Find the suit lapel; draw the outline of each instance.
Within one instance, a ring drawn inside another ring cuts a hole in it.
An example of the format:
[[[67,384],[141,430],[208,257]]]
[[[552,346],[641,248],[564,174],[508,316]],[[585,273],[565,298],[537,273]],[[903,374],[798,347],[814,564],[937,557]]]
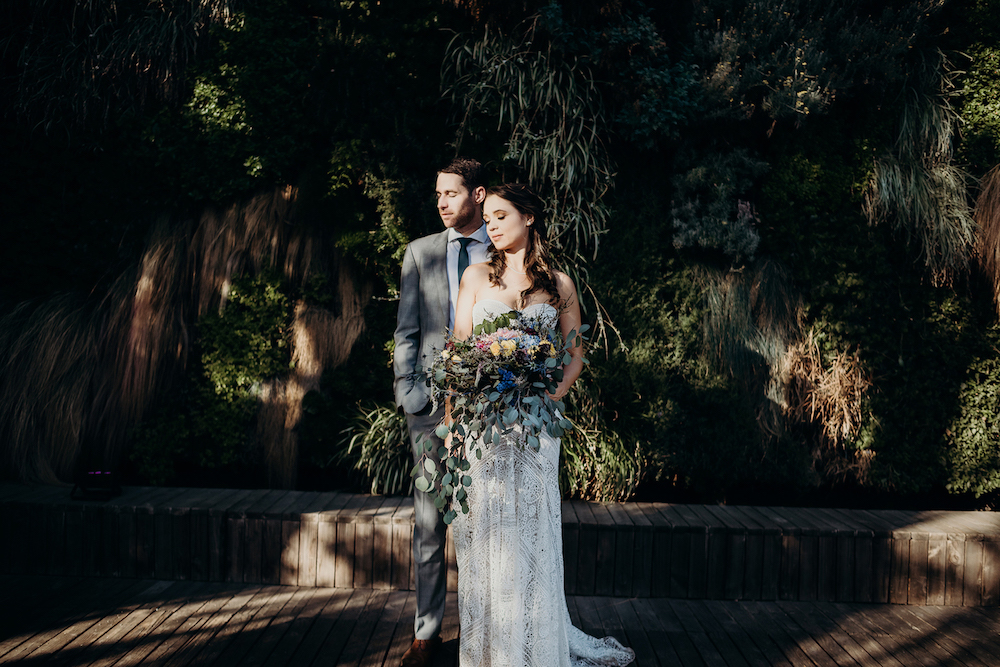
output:
[[[442,324],[441,329],[446,327],[449,319],[450,311],[449,278],[447,271],[447,246],[448,234],[447,230],[439,235],[428,257],[428,274],[433,277],[428,294],[428,307],[435,303],[439,310]]]

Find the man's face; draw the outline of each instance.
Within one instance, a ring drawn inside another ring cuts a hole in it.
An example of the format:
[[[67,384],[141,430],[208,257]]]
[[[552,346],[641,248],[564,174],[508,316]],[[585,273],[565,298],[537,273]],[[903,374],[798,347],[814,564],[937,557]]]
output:
[[[467,234],[477,230],[482,221],[481,209],[480,205],[485,195],[485,190],[481,187],[470,193],[460,175],[448,173],[441,173],[437,175],[436,188],[437,209],[446,228],[453,228],[460,233]]]

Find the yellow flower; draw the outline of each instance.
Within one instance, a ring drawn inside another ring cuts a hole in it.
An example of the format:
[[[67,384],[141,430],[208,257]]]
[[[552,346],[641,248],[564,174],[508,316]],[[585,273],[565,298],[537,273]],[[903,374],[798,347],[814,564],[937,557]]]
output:
[[[508,339],[500,342],[501,347],[503,348],[504,352],[508,354],[513,353],[516,349],[516,342]]]
[[[495,356],[499,356],[501,353],[501,347],[498,342],[494,341],[489,348],[490,352]]]
[[[450,353],[448,350],[442,350],[441,354],[441,358],[443,359],[447,359]]]
[[[451,359],[452,362],[461,362],[462,360],[462,358],[458,355],[454,355]]]

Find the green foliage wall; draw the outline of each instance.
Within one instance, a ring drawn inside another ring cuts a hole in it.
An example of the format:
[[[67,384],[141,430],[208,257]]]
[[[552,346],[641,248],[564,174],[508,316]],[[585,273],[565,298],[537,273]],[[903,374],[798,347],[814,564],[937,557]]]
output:
[[[206,482],[213,475],[219,480],[261,476],[259,453],[251,448],[255,410],[262,384],[287,372],[291,361],[289,334],[293,304],[288,287],[272,272],[237,280],[232,284],[224,310],[204,316],[198,326],[197,360],[192,365],[187,377],[158,411],[137,433],[131,458],[141,479],[152,484],[178,483],[192,476]]]
[[[997,331],[994,327],[989,330],[992,347],[971,364],[965,380],[959,389],[957,410],[951,414],[951,422],[946,432],[948,447],[944,462],[948,473],[947,488],[951,493],[971,493],[978,497],[988,494],[995,494],[1000,488],[1000,410],[1000,367],[997,356]]]
[[[997,0],[951,0],[942,11],[925,12],[932,3],[799,2],[794,12],[774,13],[788,3],[712,0],[682,7],[634,2],[531,2],[525,15],[472,16],[438,0],[278,1],[242,4],[235,21],[213,24],[186,66],[182,94],[129,107],[118,92],[109,123],[64,123],[62,133],[42,134],[35,119],[5,105],[0,145],[10,157],[0,169],[14,196],[6,210],[10,231],[0,255],[0,307],[70,289],[97,290],[138,254],[156,211],[192,213],[280,185],[298,186],[306,220],[326,228],[379,286],[366,314],[368,329],[345,366],[325,373],[320,391],[307,395],[301,434],[307,485],[366,484],[348,476],[342,431],[357,414],[357,401],[383,406],[391,399],[389,357],[400,256],[407,240],[440,229],[430,195],[435,170],[459,148],[486,161],[497,179],[522,177],[530,170],[512,152],[510,128],[494,116],[499,104],[478,108],[440,76],[455,31],[472,44],[498,32],[525,36],[528,17],[538,40],[521,44],[528,63],[574,72],[593,86],[591,118],[610,189],[579,194],[601,202],[604,228],[595,259],[585,265],[588,318],[607,323],[579,392],[581,422],[597,436],[568,450],[567,460],[592,480],[562,478],[568,493],[597,483],[614,494],[637,485],[639,496],[735,500],[766,488],[785,500],[834,481],[824,477],[803,430],[764,427],[782,409],[771,362],[747,371],[720,363],[705,326],[712,318],[709,278],[749,276],[767,261],[787,276],[788,301],[797,303],[793,335],[814,334],[825,360],[854,350],[874,384],[864,406],[865,423],[843,445],[844,453],[870,452],[872,469],[853,485],[905,495],[948,488],[957,495],[995,493],[997,386],[995,314],[973,268],[940,285],[926,270],[917,232],[864,217],[864,193],[879,157],[898,147],[906,85],[940,47],[962,71],[959,96],[949,98],[963,119],[955,165],[978,177],[1000,161],[1000,26]],[[227,309],[198,323],[197,356],[183,382],[137,436],[134,460],[145,479],[163,482],[197,469],[251,476],[255,452],[246,449],[256,385],[287,370],[289,312],[297,295],[266,274],[235,282]],[[4,91],[15,90],[21,71],[11,55],[24,40],[9,29],[1,80]],[[387,419],[368,419],[368,433],[387,429]],[[767,341],[776,352],[792,338]]]

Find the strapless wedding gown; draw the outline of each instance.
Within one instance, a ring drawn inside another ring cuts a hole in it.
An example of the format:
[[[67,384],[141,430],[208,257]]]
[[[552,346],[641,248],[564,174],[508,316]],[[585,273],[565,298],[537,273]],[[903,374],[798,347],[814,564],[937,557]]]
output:
[[[460,666],[465,667],[532,667],[621,666],[633,662],[634,652],[610,637],[600,639],[589,636],[572,625],[565,599],[562,541],[561,501],[558,484],[559,440],[543,432],[539,452],[516,443],[514,435],[503,438],[497,446],[482,444],[483,459],[470,456],[472,484],[468,489],[469,515],[459,512],[452,524],[459,574]],[[476,302],[472,314],[475,324],[511,311],[509,306],[493,299]],[[532,304],[520,312],[532,318],[558,318],[557,310],[549,304]]]

